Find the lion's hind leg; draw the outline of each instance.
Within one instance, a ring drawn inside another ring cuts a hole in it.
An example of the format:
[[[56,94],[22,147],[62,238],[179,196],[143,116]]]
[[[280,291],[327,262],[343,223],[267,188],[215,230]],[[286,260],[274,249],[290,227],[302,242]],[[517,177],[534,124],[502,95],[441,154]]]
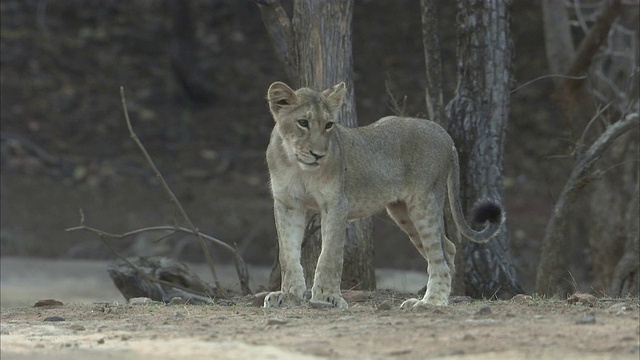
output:
[[[386,209],[389,215],[410,239],[412,243],[423,257],[427,260],[426,253],[419,235],[412,221],[409,216],[407,207],[405,202],[399,201],[387,205]]]
[[[427,260],[429,277],[425,294],[422,300],[414,299],[409,299],[402,304],[402,308],[407,308],[428,305],[447,305],[449,295],[451,291],[452,272],[450,267],[447,263],[447,258],[452,252],[451,246],[455,247],[443,235],[442,204],[436,200],[434,195],[427,195],[426,199],[409,202],[407,205],[408,214],[420,238],[422,244],[423,254]]]

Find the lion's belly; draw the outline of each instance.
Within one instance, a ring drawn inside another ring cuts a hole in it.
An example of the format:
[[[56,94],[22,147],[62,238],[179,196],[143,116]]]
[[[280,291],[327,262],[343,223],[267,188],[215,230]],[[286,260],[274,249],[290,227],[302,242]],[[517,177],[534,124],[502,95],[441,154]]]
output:
[[[357,199],[349,199],[349,208],[348,219],[351,220],[367,217],[378,213],[384,210],[387,204],[394,202],[394,201],[398,199],[374,198],[361,198]]]

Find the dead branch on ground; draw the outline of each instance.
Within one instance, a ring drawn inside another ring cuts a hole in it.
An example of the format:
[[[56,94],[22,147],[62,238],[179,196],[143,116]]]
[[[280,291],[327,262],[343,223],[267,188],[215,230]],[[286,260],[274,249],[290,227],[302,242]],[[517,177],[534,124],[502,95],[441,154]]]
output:
[[[66,231],[86,230],[98,234],[103,241],[117,257],[123,260],[139,274],[148,280],[170,286],[181,287],[176,284],[165,282],[159,279],[154,279],[148,276],[127,259],[116,251],[106,238],[107,237],[122,239],[135,234],[150,231],[168,230],[172,231],[189,233],[195,236],[198,240],[203,250],[204,255],[213,277],[216,289],[219,293],[222,289],[216,273],[215,266],[209,251],[205,238],[231,252],[234,257],[234,261],[243,293],[248,294],[252,292],[249,286],[249,275],[246,264],[240,255],[237,249],[215,238],[206,235],[199,232],[175,195],[171,190],[165,180],[136,134],[133,129],[128,112],[125,95],[123,86],[120,90],[122,105],[126,122],[130,135],[144,156],[147,162],[162,185],[165,192],[169,197],[170,202],[174,204],[183,219],[187,224],[189,228],[184,228],[177,226],[161,226],[136,230],[128,232],[124,234],[112,234],[96,229],[89,227],[84,224],[84,215],[81,211],[81,222],[80,226],[67,229]]]

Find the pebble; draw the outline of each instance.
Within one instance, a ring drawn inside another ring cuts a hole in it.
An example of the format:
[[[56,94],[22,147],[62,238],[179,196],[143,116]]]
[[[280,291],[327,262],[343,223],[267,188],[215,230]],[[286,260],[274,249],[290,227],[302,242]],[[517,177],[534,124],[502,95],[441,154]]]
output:
[[[55,322],[66,321],[64,318],[57,316],[51,316],[53,317],[48,317],[43,319],[43,321]]]
[[[45,299],[43,300],[39,300],[32,306],[35,307],[56,307],[63,306],[63,303],[57,300],[51,299]]]
[[[483,305],[476,313],[476,315],[487,315],[492,313],[492,311],[490,307],[486,305]]]

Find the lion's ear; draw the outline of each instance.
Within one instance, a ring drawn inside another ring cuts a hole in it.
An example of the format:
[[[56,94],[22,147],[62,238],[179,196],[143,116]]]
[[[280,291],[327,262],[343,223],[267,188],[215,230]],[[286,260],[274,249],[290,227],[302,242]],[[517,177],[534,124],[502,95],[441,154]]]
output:
[[[336,112],[338,111],[344,102],[346,94],[346,85],[343,81],[330,89],[324,90],[322,94],[328,102],[333,111]]]
[[[270,85],[267,94],[267,98],[270,110],[275,117],[284,107],[296,104],[298,99],[296,93],[289,86],[282,82],[275,82]]]

